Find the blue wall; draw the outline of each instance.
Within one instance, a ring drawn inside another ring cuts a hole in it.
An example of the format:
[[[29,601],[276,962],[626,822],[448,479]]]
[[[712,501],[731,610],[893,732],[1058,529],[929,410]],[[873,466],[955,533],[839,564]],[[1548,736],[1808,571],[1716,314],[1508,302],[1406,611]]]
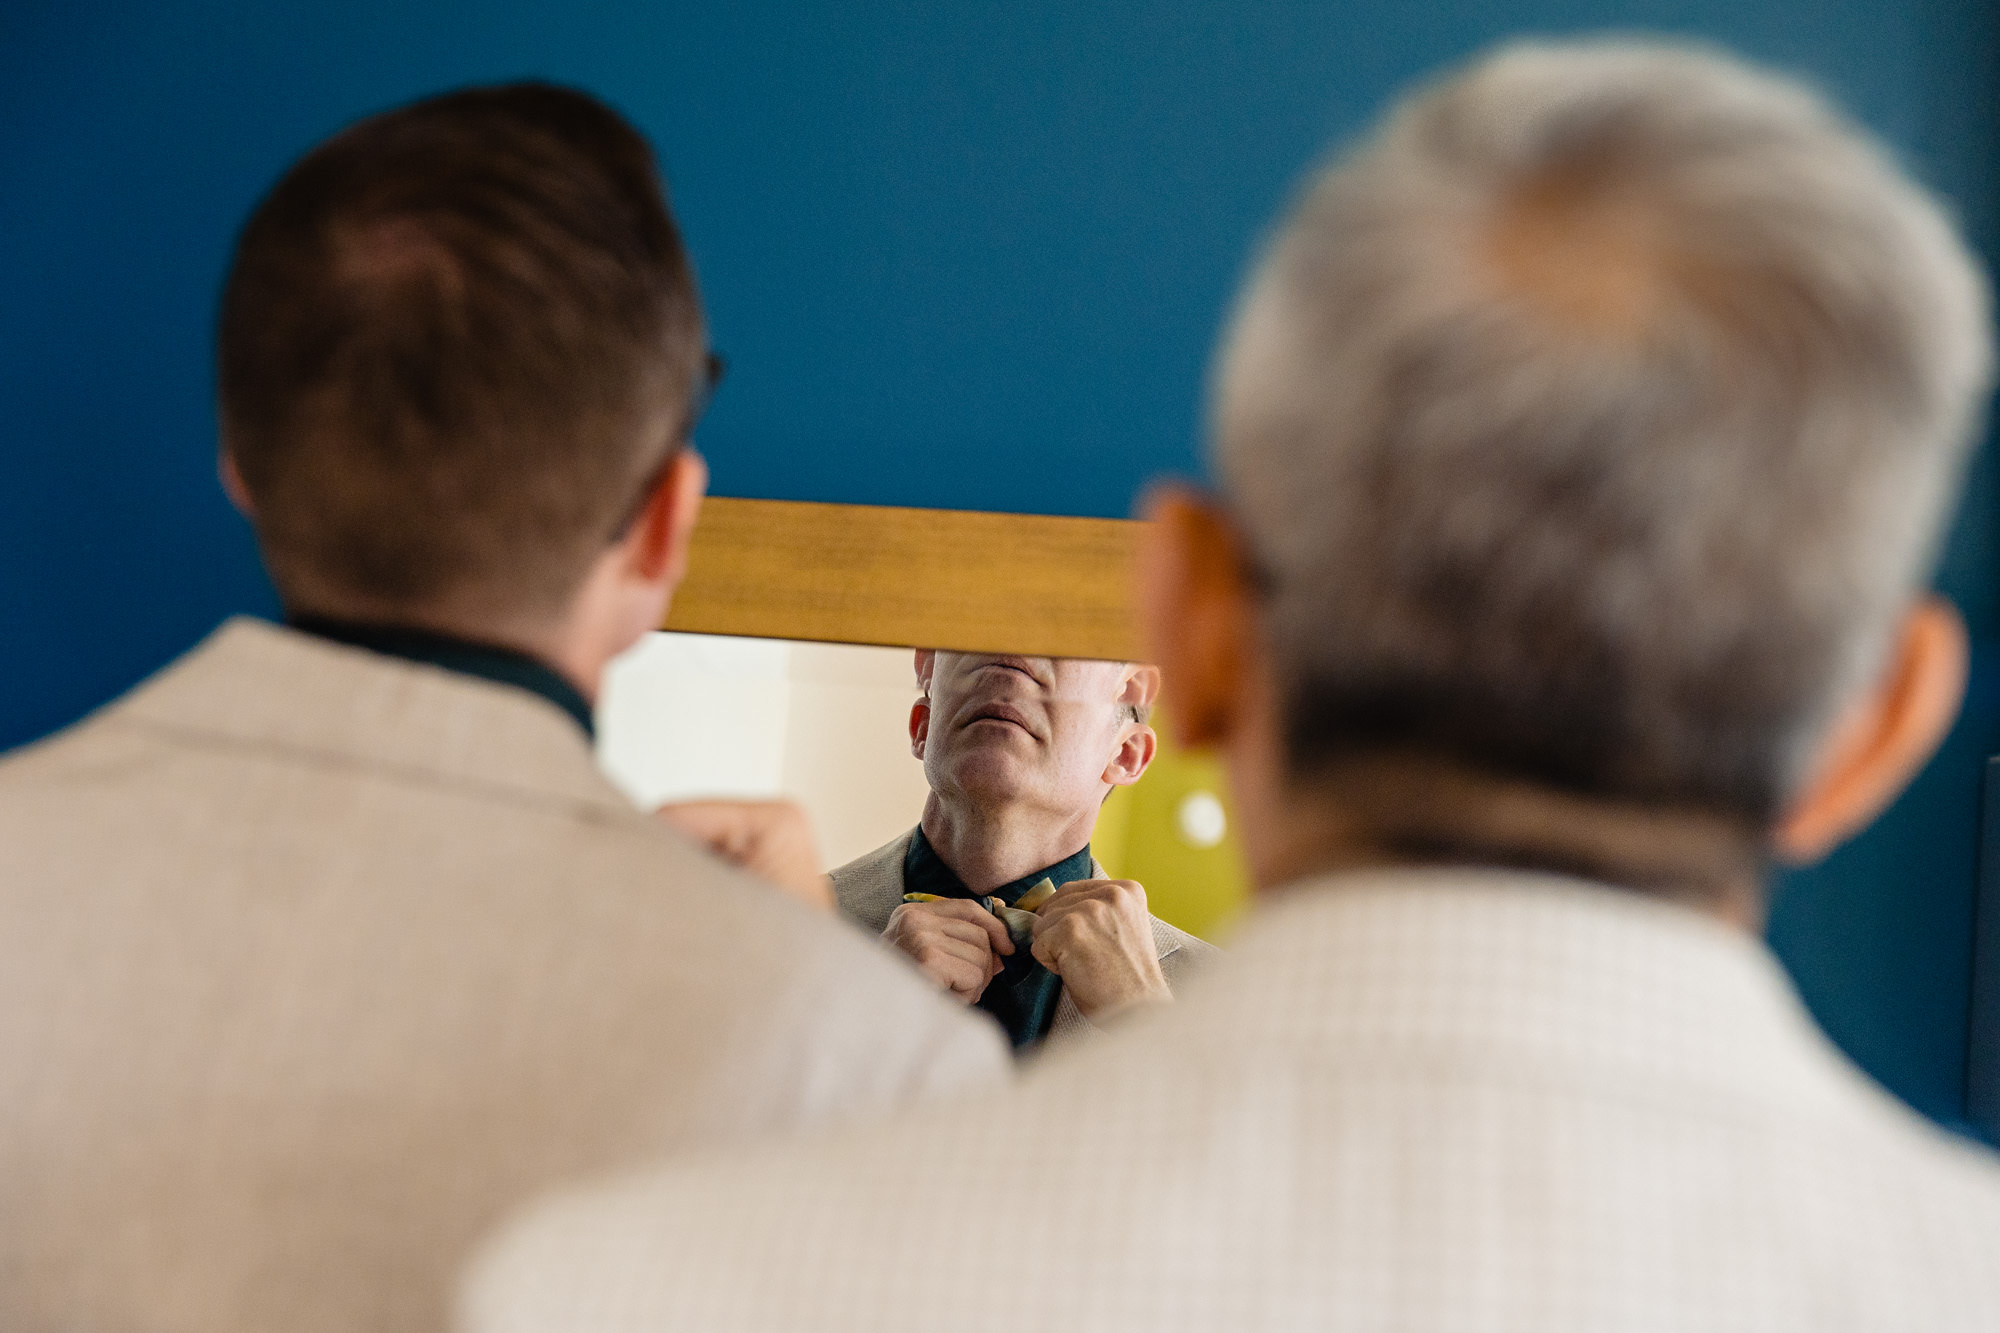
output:
[[[1875,127],[1957,206],[1990,253],[1995,233],[2000,52],[1990,0],[1705,0],[1644,4],[1549,0],[1212,6],[1038,0],[766,4],[574,3],[99,3],[8,0],[0,15],[0,585],[7,639],[0,693],[0,747],[67,723],[169,659],[230,611],[272,609],[251,543],[213,484],[209,322],[233,229],[274,174],[311,143],[359,114],[449,85],[527,75],[569,80],[604,94],[643,123],[661,150],[732,372],[702,438],[720,494],[1120,515],[1148,476],[1197,469],[1198,401],[1208,344],[1247,251],[1305,163],[1411,77],[1507,34],[1623,28],[1700,34],[1810,75]],[[1882,828],[1820,870],[1788,881],[1772,930],[1823,1021],[1875,1073],[1929,1114],[1961,1114],[1977,759],[2000,741],[1993,478],[1981,470],[1942,578],[1982,636],[1979,699],[1946,755]]]

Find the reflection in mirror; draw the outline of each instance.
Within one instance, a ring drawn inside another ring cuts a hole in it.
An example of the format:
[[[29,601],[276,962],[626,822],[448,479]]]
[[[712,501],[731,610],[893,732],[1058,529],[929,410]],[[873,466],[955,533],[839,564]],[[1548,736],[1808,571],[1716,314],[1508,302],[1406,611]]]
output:
[[[928,792],[922,768],[910,757],[906,726],[916,691],[909,649],[696,634],[654,633],[611,665],[598,718],[599,759],[612,780],[642,807],[701,797],[791,798],[806,809],[829,867],[839,865],[909,829]]]
[[[939,987],[994,1014],[1020,1048],[1165,993],[1211,952],[1205,943],[1244,893],[1219,772],[1212,762],[1158,743],[1150,719],[1159,686],[1157,670],[1137,664],[659,633],[613,665],[599,713],[600,756],[611,777],[643,806],[701,797],[789,797],[807,809],[845,916],[912,957]],[[1105,959],[1155,957],[1158,969],[1120,970]],[[1060,981],[1034,957],[1038,940]]]

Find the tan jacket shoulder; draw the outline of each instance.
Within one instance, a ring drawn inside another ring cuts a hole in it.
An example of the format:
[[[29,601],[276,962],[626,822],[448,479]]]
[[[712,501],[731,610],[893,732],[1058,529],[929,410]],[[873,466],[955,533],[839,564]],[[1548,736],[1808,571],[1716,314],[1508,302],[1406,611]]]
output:
[[[878,934],[886,928],[889,918],[901,903],[904,891],[903,864],[914,829],[896,837],[881,847],[829,872],[838,908],[842,915],[871,933]]]
[[[660,1329],[929,1333],[947,1308],[954,1333],[1083,1327],[1095,1333],[1286,1333],[1297,1329],[1741,1330],[1989,1332],[2000,1327],[2000,1163],[1918,1119],[1843,1060],[1812,1022],[1777,962],[1747,933],[1630,891],[1511,871],[1407,866],[1297,885],[1263,904],[1234,938],[1230,963],[1184,1002],[1151,1010],[1083,1051],[1055,1053],[1007,1091],[943,1117],[909,1116],[875,1131],[661,1171],[555,1202],[487,1253],[467,1303],[466,1333],[639,1333]],[[883,1237],[962,1233],[968,1180],[1031,1174],[1034,1186],[981,1195],[982,1233],[1008,1237],[1008,1298],[965,1301],[966,1269],[946,1263],[903,1264],[884,1277]]]
[[[715,860],[634,808],[599,774],[586,739],[566,715],[531,693],[239,621],[134,693],[66,733],[0,762],[0,1038],[0,1068],[33,1073],[0,1084],[0,1328],[409,1329],[441,1327],[449,1280],[472,1237],[528,1192],[632,1159],[873,1112],[1005,1075],[1009,1061],[992,1033],[844,930]]]

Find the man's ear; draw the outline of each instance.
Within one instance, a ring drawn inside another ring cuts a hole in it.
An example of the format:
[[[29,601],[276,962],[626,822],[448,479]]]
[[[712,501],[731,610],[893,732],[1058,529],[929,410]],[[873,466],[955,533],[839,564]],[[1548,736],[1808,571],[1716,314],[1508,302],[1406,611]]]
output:
[[[1807,779],[1771,833],[1772,849],[1781,860],[1798,865],[1817,861],[1872,822],[1888,806],[1932,756],[1950,730],[1963,699],[1969,659],[1967,631],[1956,609],[1941,598],[1927,596],[1907,614],[1881,673],[1863,693],[1850,702],[1829,730]]]
[[[663,583],[670,594],[685,577],[691,540],[708,480],[708,470],[702,456],[690,446],[682,446],[667,465],[627,539],[630,553],[628,564],[635,574],[647,582]]]
[[[245,518],[255,520],[254,503],[231,452],[225,447],[218,451],[217,472],[222,489],[234,508]]]
[[[1101,776],[1101,780],[1112,786],[1132,785],[1140,779],[1157,753],[1158,739],[1153,727],[1143,724],[1129,724],[1117,750]]]
[[[1119,743],[1101,777],[1102,781],[1113,786],[1129,785],[1139,780],[1157,752],[1158,738],[1153,728],[1143,723],[1131,721],[1125,714],[1128,709],[1144,711],[1153,707],[1159,697],[1161,673],[1157,666],[1147,663],[1129,665],[1123,675],[1115,704],[1120,716]]]
[[[935,664],[935,650],[919,648],[914,651],[914,669],[921,697],[913,703],[909,717],[909,731],[912,755],[921,761],[924,757],[932,711],[930,693]]]
[[[1159,697],[1162,675],[1159,667],[1148,662],[1131,665],[1124,676],[1116,702],[1120,708],[1134,708],[1143,713],[1155,705]]]
[[[1255,623],[1254,596],[1233,525],[1212,501],[1190,487],[1174,485],[1153,488],[1143,505],[1147,522],[1136,561],[1137,595],[1141,640],[1159,675],[1172,682],[1173,702],[1171,725],[1177,740],[1185,746],[1221,745],[1236,731],[1249,677]]]

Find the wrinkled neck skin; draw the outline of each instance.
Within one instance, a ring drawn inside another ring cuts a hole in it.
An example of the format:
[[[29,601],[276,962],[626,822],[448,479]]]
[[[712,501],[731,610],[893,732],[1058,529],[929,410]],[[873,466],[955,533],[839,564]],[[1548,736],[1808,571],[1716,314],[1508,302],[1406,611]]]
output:
[[[1581,796],[1470,770],[1447,761],[1411,755],[1377,755],[1353,760],[1307,778],[1287,781],[1276,793],[1253,859],[1253,877],[1265,891],[1330,873],[1396,866],[1457,865],[1538,871],[1593,881],[1683,905],[1749,932],[1761,931],[1765,911],[1763,839],[1740,820],[1706,811],[1619,803]]]
[[[1073,855],[1090,840],[1098,809],[1094,808],[1057,814],[1018,802],[996,802],[983,805],[960,798],[946,798],[933,791],[927,799],[921,822],[922,831],[945,864],[975,893],[986,893]]]

